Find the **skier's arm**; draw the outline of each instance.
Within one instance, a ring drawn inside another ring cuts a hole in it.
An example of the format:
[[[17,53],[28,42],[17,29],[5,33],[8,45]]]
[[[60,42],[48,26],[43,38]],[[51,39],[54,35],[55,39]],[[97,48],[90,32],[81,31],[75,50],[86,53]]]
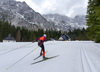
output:
[[[34,41],[38,41],[40,39],[38,38]]]

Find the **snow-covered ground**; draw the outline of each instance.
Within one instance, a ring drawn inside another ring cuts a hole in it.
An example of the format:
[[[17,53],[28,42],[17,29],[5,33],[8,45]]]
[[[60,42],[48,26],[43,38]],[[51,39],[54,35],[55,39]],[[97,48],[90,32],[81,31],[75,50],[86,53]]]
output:
[[[34,60],[40,53],[40,49],[37,45],[37,42],[33,43],[29,42],[24,42],[8,43],[0,43],[0,72],[100,72],[100,43],[95,43],[91,41],[49,41],[44,43],[45,47],[45,50],[49,52],[46,53],[46,57],[50,57],[54,56],[59,55],[58,57],[44,61],[33,65],[30,64],[33,63],[37,61],[44,59],[41,57],[36,60]],[[8,70],[5,69],[9,68],[8,69]],[[34,50],[35,49],[37,50]]]

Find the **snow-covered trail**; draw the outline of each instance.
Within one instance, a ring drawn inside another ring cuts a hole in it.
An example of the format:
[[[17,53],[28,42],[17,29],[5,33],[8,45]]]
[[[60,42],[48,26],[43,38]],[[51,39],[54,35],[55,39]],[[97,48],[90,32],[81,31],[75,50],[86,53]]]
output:
[[[37,43],[35,43],[31,44],[30,42],[26,42],[12,43],[0,43],[0,72],[34,72],[32,71],[37,72],[100,72],[100,43],[95,43],[91,41],[47,41],[49,42],[45,42],[45,50],[49,52],[46,53],[46,57],[50,57],[54,56],[59,55],[58,57],[52,59],[39,63],[32,65],[30,64],[37,61],[38,61],[42,59],[42,57],[41,57],[34,61],[33,59],[37,57],[39,55],[40,49],[41,48],[38,48],[34,51],[31,53],[26,57],[19,62],[17,64],[16,62],[33,50],[37,47]],[[5,54],[2,54],[10,50],[13,50],[14,48],[15,50]],[[9,67],[14,64],[15,62],[16,64],[10,68]],[[27,46],[20,48],[19,47],[24,46],[24,44],[25,46],[26,44]],[[7,71],[6,68],[9,68]],[[18,48],[19,48],[20,49],[16,49],[17,47]],[[28,45],[27,44],[28,44],[30,45]]]
[[[100,61],[99,63],[100,59],[100,46],[98,47],[95,46],[95,44],[90,44],[86,46],[83,46],[82,51],[82,58],[83,62],[82,60],[83,64],[84,72],[100,72]]]

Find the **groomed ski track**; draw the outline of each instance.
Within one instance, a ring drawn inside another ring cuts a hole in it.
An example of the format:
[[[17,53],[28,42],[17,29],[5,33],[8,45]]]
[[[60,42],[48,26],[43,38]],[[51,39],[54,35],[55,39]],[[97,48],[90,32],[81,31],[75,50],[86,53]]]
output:
[[[30,54],[19,62],[10,68],[9,67],[12,65],[27,54],[28,53],[37,47],[37,42],[31,44],[26,46],[13,51],[5,54],[2,53],[4,53],[11,50],[22,46],[31,42],[25,42],[9,43],[0,43],[0,72],[100,72],[100,43],[95,43],[92,41],[48,41],[44,43],[45,47],[45,50],[49,52],[46,53],[46,57],[50,57],[52,56],[59,55],[58,57],[42,62],[38,63],[34,65],[31,65],[31,63],[41,60],[42,60],[42,57],[41,57],[36,60],[33,59],[35,58],[39,55],[40,49],[41,48],[38,48],[35,50]],[[6,68],[8,68],[9,69],[7,71]]]

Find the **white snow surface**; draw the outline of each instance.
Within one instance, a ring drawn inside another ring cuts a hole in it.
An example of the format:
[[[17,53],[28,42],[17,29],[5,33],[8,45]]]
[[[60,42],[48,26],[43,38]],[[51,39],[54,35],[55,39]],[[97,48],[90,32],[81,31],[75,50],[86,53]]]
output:
[[[42,56],[36,60],[33,59],[40,55],[40,51],[41,49],[42,48],[38,47],[37,42],[33,43],[29,42],[24,42],[8,43],[0,43],[0,72],[100,72],[100,43],[95,43],[92,41],[48,41],[44,43],[45,49],[46,52],[47,50],[46,57],[50,57],[58,55],[60,56],[41,62],[36,64],[31,65],[31,63],[33,63],[43,59],[43,57]],[[38,48],[35,50],[33,49]],[[19,59],[24,58],[21,60]],[[8,70],[5,69],[9,68],[8,69]],[[31,54],[28,54],[29,53]],[[24,57],[25,56],[27,57]],[[18,61],[20,62],[17,62]]]

